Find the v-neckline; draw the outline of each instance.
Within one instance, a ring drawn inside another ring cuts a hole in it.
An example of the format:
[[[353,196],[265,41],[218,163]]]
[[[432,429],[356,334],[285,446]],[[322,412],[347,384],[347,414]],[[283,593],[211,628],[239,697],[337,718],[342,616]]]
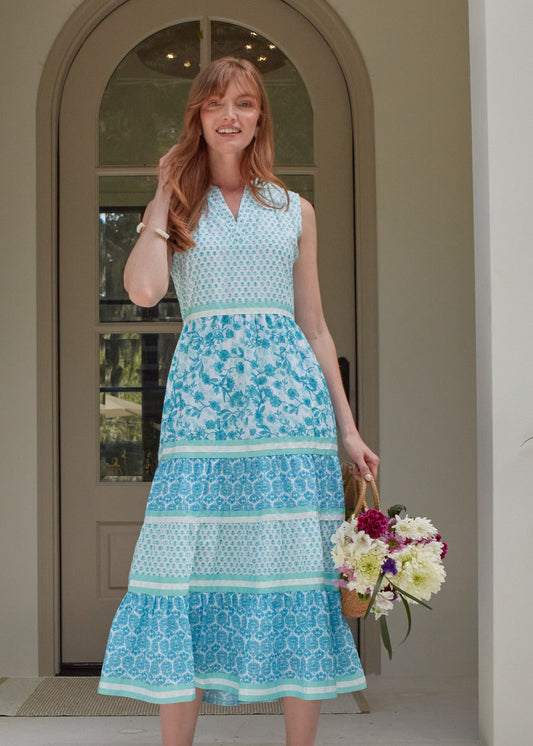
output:
[[[243,205],[245,197],[247,191],[247,187],[245,184],[241,197],[236,217],[232,212],[219,186],[211,185],[211,190],[218,194],[221,201],[224,207],[232,221],[236,224],[238,223],[243,210]]]

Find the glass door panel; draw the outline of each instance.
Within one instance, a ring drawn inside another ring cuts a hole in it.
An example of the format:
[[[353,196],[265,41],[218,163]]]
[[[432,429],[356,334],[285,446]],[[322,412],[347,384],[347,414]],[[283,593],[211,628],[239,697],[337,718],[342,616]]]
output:
[[[168,372],[178,338],[178,334],[128,333],[103,333],[100,337],[100,482],[151,481],[157,462],[161,415]]]
[[[147,204],[152,198],[157,184],[156,176],[100,176],[99,181],[99,322],[168,321],[181,321],[179,306],[171,282],[165,297],[154,308],[142,308],[131,303],[123,286],[123,276],[124,266],[137,238],[136,227],[141,219]]]
[[[315,203],[314,186],[314,176],[309,174],[284,174],[280,177],[289,189],[299,194],[313,204]]]
[[[176,141],[182,128],[184,110],[192,79],[200,69],[200,21],[194,21],[166,28],[148,37],[130,51],[116,68],[107,85],[101,102],[99,128],[100,165],[156,165],[161,157]]]

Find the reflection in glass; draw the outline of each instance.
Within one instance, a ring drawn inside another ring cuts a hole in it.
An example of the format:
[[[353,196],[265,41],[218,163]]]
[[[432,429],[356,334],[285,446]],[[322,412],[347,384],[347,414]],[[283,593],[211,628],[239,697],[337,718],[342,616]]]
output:
[[[309,201],[310,203],[314,205],[314,176],[306,174],[281,174],[280,177],[289,190],[296,192]]]
[[[156,165],[161,157],[176,141],[181,131],[185,106],[191,81],[199,70],[200,50],[200,24],[196,21],[173,26],[162,30],[144,40],[126,55],[114,72],[108,83],[101,103],[99,129],[100,133],[100,165]]]
[[[156,177],[130,176],[132,177],[99,177],[100,197],[99,228],[99,301],[101,322],[134,321],[138,320],[155,321],[176,321],[181,319],[178,303],[171,283],[165,297],[153,308],[142,308],[131,303],[123,285],[123,276],[124,266],[131,250],[137,239],[136,227],[142,216],[146,205],[153,196],[156,186]]]
[[[307,90],[298,72],[292,63],[274,43],[254,31],[233,24],[212,21],[211,26],[212,60],[227,55],[250,59],[262,73],[271,106],[274,124],[275,156],[276,164],[313,164],[313,114]]]
[[[151,481],[157,462],[161,415],[168,373],[178,338],[178,334],[153,334],[145,333],[119,334],[108,333],[100,335],[100,481]]]

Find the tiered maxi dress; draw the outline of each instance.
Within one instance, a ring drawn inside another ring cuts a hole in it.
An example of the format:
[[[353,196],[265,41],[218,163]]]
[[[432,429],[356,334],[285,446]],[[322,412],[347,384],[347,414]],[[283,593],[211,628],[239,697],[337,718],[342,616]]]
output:
[[[194,700],[196,687],[204,688],[203,701],[223,705],[275,700],[284,696],[323,700],[367,686],[350,629],[342,615],[339,589],[332,583],[339,575],[333,564],[331,536],[344,519],[344,501],[334,416],[326,384],[315,355],[294,319],[293,272],[301,229],[300,197],[291,191],[288,207],[284,191],[269,183],[262,188],[272,204],[285,205],[281,210],[261,205],[246,187],[235,220],[218,187],[211,187],[198,227],[193,234],[197,246],[174,257],[171,273],[185,321],[170,368],[162,418],[158,466],[151,486],[145,517],[132,562],[127,590],[111,626],[98,692],[160,703]]]

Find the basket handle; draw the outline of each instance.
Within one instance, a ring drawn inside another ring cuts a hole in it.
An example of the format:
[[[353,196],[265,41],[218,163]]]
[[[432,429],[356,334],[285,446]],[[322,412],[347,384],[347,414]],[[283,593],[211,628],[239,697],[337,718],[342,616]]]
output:
[[[361,512],[368,509],[368,505],[366,501],[366,492],[368,483],[371,485],[374,507],[376,510],[380,510],[380,498],[375,479],[372,477],[369,483],[365,479],[356,479],[358,498],[351,519],[357,516]]]

